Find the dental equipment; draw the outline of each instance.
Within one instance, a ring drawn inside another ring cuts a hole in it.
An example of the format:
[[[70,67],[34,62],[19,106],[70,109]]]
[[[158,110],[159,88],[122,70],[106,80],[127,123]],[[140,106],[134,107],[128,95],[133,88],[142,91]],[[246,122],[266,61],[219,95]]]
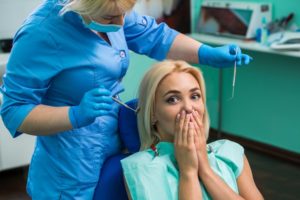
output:
[[[230,98],[233,98],[234,97],[235,89],[236,73],[236,60],[234,63],[234,70],[233,77],[232,90],[232,97]]]
[[[237,69],[236,65],[236,61],[235,60],[234,65],[233,77],[232,88],[232,93],[231,98],[227,99],[230,100],[232,100],[234,97],[235,92],[235,88],[236,74],[236,69]]]
[[[117,103],[135,112],[136,114],[139,110],[139,108],[134,109],[129,106],[121,101],[117,98],[116,97],[112,97],[113,100]]]

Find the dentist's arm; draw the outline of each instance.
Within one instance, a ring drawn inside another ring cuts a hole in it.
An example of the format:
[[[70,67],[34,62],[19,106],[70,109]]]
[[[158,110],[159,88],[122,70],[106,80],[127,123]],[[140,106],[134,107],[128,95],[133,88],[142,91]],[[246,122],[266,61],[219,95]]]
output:
[[[179,59],[184,60],[191,63],[197,64],[199,63],[205,65],[209,65],[216,68],[233,67],[235,60],[238,65],[249,64],[252,59],[249,55],[242,53],[240,48],[237,45],[231,44],[218,47],[212,47],[201,43],[183,34],[178,34],[175,38],[168,54],[167,59]]]
[[[58,132],[69,130],[73,128],[78,128],[86,126],[94,122],[96,117],[106,115],[111,110],[113,101],[110,95],[111,95],[110,91],[102,87],[91,90],[85,93],[79,105],[70,107],[66,106],[62,107],[55,107],[43,105],[38,105],[30,112],[21,125],[18,130],[20,132],[24,132],[28,134],[35,135],[48,135],[55,134]]]
[[[72,129],[72,126],[69,119],[68,113],[69,107],[65,106],[66,107],[55,107],[43,105],[37,105],[27,116],[19,128],[18,131],[32,135],[50,135],[54,134],[58,132],[64,131]]]
[[[202,44],[199,42],[183,34],[179,33],[175,38],[175,39],[167,56],[168,59],[173,59],[184,60],[188,62],[196,64],[199,63],[198,50]]]

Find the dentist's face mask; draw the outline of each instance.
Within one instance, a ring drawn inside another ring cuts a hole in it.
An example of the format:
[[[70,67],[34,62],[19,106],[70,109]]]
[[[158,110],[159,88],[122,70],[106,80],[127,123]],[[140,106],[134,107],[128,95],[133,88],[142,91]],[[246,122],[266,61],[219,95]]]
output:
[[[94,30],[98,32],[104,32],[102,33],[112,32],[116,32],[122,28],[122,25],[116,24],[103,24],[95,21],[91,19],[89,23],[86,23],[84,19],[81,17],[84,24],[87,28]]]

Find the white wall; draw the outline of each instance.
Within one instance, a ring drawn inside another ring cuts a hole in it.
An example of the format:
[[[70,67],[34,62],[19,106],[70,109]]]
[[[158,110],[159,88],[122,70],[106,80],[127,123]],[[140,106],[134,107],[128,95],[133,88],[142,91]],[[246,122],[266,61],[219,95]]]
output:
[[[22,166],[27,165],[30,163],[31,158],[34,147],[35,141],[35,137],[25,134],[22,135],[17,138],[12,138],[10,134],[4,125],[0,116],[0,171]],[[41,0],[0,0],[0,39],[12,39],[15,33],[22,23],[27,16],[43,1]],[[5,66],[8,60],[9,54],[2,54],[0,51],[0,86],[2,83],[2,77],[5,71]],[[1,95],[0,96],[0,106],[1,104]]]
[[[26,17],[27,16],[40,4],[41,4],[42,0],[0,0],[0,39],[11,39]]]
[[[26,165],[28,165],[30,162],[34,147],[35,141],[35,136],[24,134],[16,138],[12,138],[9,132],[4,125],[1,116],[0,117],[0,171],[18,167]],[[4,71],[5,73],[5,66],[8,59],[9,54],[0,54],[0,86],[2,83],[2,79],[1,81]],[[0,94],[0,108],[1,106],[2,98],[2,94]]]

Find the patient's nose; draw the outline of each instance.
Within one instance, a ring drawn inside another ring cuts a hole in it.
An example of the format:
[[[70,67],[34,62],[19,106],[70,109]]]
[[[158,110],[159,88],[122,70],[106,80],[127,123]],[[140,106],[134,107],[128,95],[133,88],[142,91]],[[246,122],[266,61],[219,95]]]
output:
[[[187,114],[188,114],[192,113],[193,109],[193,104],[190,102],[184,102],[183,109],[184,110],[185,110]]]

